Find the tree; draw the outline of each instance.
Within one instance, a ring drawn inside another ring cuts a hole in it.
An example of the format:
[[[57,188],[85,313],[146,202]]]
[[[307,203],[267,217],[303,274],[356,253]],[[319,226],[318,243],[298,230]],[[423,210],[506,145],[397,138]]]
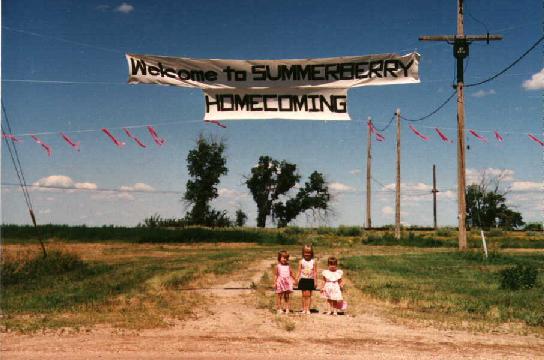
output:
[[[296,171],[296,165],[283,161],[279,162],[268,156],[260,156],[258,165],[251,169],[251,176],[247,179],[246,183],[257,205],[257,227],[265,227],[267,216],[272,216],[273,221],[277,223],[278,227],[284,227],[300,214],[309,210],[316,211],[322,210],[327,211],[330,195],[323,175],[316,171],[311,174],[310,178],[294,197],[289,197],[290,190],[294,188],[300,179],[300,175]]]
[[[236,226],[241,227],[243,227],[245,224],[247,220],[247,216],[242,209],[238,209],[236,212],[236,218],[235,222]]]
[[[184,199],[188,204],[192,205],[192,209],[187,214],[185,220],[190,224],[194,224],[210,226],[228,226],[230,223],[225,211],[218,211],[210,208],[209,202],[218,196],[217,186],[220,182],[219,178],[228,172],[226,165],[226,159],[223,154],[225,149],[225,145],[223,141],[210,138],[205,138],[201,133],[197,140],[195,148],[189,151],[187,158],[187,166],[191,179],[187,181]]]
[[[520,213],[512,210],[506,205],[506,197],[508,190],[503,190],[501,185],[504,178],[504,174],[488,178],[484,171],[479,184],[472,184],[467,187],[466,192],[466,203],[467,219],[473,226],[485,229],[488,229],[497,225],[502,228],[507,229],[517,228],[523,226],[524,222]],[[495,223],[498,218],[498,224]]]

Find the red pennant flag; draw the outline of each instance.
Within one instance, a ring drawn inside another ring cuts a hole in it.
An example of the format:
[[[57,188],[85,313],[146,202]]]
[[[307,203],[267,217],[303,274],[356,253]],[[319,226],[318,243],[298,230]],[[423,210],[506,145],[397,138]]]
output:
[[[20,142],[21,140],[22,139],[18,138],[15,136],[11,134],[8,134],[2,133],[2,137],[8,139],[12,140],[14,142]]]
[[[385,140],[385,137],[377,131],[377,130],[373,124],[371,120],[368,121],[368,126],[371,132],[371,133],[375,134],[376,140],[381,142]]]
[[[489,142],[486,140],[488,139],[483,136],[475,132],[474,130],[470,129],[469,128],[469,132],[479,140],[486,143]]]
[[[125,146],[125,143],[120,141],[113,136],[110,131],[106,128],[102,128],[101,130],[113,141],[116,146],[120,148],[121,147]]]
[[[454,141],[450,141],[445,134],[441,132],[438,128],[435,128],[435,130],[443,141],[445,142],[449,142],[451,143]]]
[[[52,152],[52,151],[51,147],[47,144],[42,142],[39,138],[34,135],[31,135],[35,142],[42,146],[47,153],[49,157],[51,156]]]
[[[496,138],[498,142],[503,142],[503,137],[498,133],[499,132],[495,130],[494,133]]]
[[[76,143],[66,135],[62,132],[60,134],[67,143],[75,149],[75,150],[80,151],[79,146],[80,146],[80,142],[79,141]]]
[[[216,120],[203,120],[206,122],[211,123],[223,128],[227,128],[227,126]]]
[[[535,136],[531,134],[528,134],[528,137],[542,146],[544,146],[544,142]]]
[[[150,134],[157,145],[162,146],[165,142],[166,144],[166,140],[160,137],[159,136],[156,131],[152,126],[147,126],[147,128]]]
[[[416,135],[425,141],[428,141],[429,139],[428,137],[422,134],[414,127],[410,124],[409,127]]]
[[[145,148],[146,148],[146,145],[142,143],[140,139],[139,138],[132,135],[128,129],[124,128],[123,129],[127,136],[136,142],[140,147]]]

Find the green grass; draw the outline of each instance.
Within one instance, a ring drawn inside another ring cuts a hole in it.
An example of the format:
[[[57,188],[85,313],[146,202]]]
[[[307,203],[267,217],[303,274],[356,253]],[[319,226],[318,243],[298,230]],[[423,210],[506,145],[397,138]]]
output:
[[[173,252],[165,257],[148,256],[152,252],[149,247],[139,250],[137,245],[126,245],[124,252],[135,253],[133,257],[116,258],[117,254],[105,251],[101,261],[84,261],[76,254],[50,250],[46,259],[40,255],[24,258],[3,258],[1,264],[1,289],[0,306],[4,315],[0,321],[2,327],[29,333],[44,328],[93,326],[98,323],[108,323],[117,327],[140,328],[165,326],[167,318],[184,318],[192,315],[193,305],[200,295],[178,291],[194,281],[199,281],[208,274],[226,275],[242,268],[261,248],[250,247],[228,250],[216,245],[205,249],[197,248],[186,248],[184,252]],[[161,250],[163,246],[156,246],[157,250]]]
[[[542,275],[544,268],[544,261],[541,254],[506,254],[492,253],[487,261],[478,253],[471,252],[465,253],[447,252],[439,253],[405,254],[381,256],[358,256],[342,259],[342,264],[348,271],[348,276],[358,288],[367,294],[394,304],[400,304],[416,313],[434,319],[445,317],[458,319],[482,320],[497,323],[513,321],[521,321],[530,326],[544,326],[544,307],[540,306],[544,301],[544,291],[541,275],[539,284],[535,288],[516,291],[500,290],[500,270],[516,264],[532,265],[539,269]]]

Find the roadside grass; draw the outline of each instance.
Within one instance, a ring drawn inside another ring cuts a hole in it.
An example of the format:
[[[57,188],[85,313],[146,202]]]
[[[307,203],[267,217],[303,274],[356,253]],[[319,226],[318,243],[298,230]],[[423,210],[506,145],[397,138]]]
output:
[[[511,322],[521,322],[530,327],[544,328],[544,288],[543,284],[544,260],[541,253],[502,253],[492,252],[488,260],[484,260],[481,253],[435,252],[434,253],[402,254],[383,256],[357,256],[342,258],[342,266],[349,271],[347,275],[354,285],[366,294],[396,306],[402,312],[422,319],[452,321],[474,320],[494,324],[501,324]],[[539,282],[536,288],[514,291],[500,289],[500,270],[518,264],[532,265],[540,270]]]
[[[166,326],[175,320],[183,320],[193,315],[195,310],[203,310],[206,305],[205,297],[199,293],[179,291],[191,285],[198,287],[200,282],[207,274],[223,276],[242,268],[260,249],[251,246],[226,250],[219,246],[192,249],[188,245],[181,251],[169,253],[159,246],[155,249],[134,244],[126,244],[124,250],[133,256],[120,259],[115,256],[124,249],[118,245],[113,253],[104,248],[100,257],[89,260],[81,260],[85,253],[85,245],[78,247],[80,253],[52,250],[45,259],[41,255],[25,251],[7,256],[3,253],[1,264],[1,275],[2,294],[0,301],[2,316],[0,323],[4,331],[32,332],[44,329],[68,327],[78,329],[105,323],[114,327],[136,329]],[[163,256],[148,256],[158,249]]]

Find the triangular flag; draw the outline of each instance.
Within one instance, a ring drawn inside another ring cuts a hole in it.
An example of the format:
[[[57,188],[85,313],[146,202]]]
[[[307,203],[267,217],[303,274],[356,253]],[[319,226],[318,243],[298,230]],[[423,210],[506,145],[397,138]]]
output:
[[[162,146],[165,142],[166,144],[166,140],[160,137],[159,136],[156,131],[152,126],[147,126],[147,128],[150,134],[157,145]]]
[[[136,142],[140,147],[145,148],[146,148],[146,145],[142,143],[140,139],[139,138],[132,135],[128,129],[124,128],[123,129],[127,136]]]
[[[80,146],[80,142],[79,141],[76,143],[70,138],[62,132],[60,134],[67,143],[75,149],[75,150],[80,151],[79,146]]]
[[[39,138],[34,135],[31,135],[35,142],[42,146],[42,147],[47,153],[49,157],[52,155],[52,151],[51,147],[47,144],[42,142]]]
[[[125,143],[120,141],[113,136],[110,131],[106,128],[102,128],[101,130],[113,141],[116,146],[120,148],[126,145],[125,144]]]
[[[416,135],[425,141],[428,141],[429,139],[430,138],[422,134],[414,127],[410,124],[409,127]]]
[[[483,136],[479,134],[473,130],[471,129],[469,129],[469,132],[479,140],[486,143],[489,142],[486,140],[488,139]]]

